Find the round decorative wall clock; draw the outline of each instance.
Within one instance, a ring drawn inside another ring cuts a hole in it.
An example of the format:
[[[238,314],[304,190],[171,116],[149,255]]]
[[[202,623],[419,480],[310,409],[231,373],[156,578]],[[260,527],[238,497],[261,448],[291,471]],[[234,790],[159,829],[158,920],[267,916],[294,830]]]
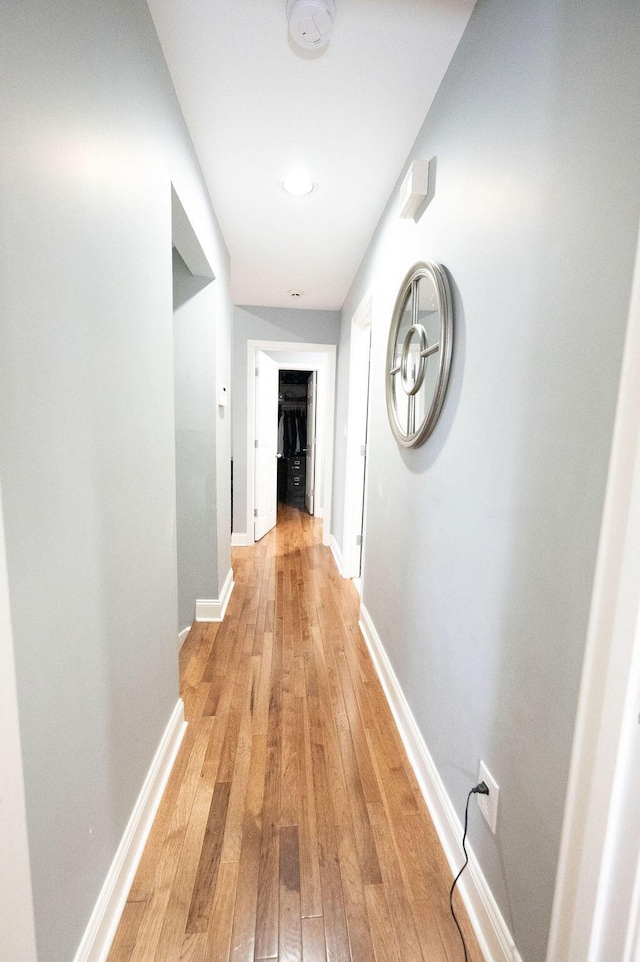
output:
[[[433,430],[440,414],[446,392],[451,362],[453,331],[452,301],[447,277],[442,267],[434,263],[422,262],[413,266],[403,280],[394,307],[388,342],[386,374],[386,399],[390,425],[399,444],[405,447],[415,447],[423,444]]]

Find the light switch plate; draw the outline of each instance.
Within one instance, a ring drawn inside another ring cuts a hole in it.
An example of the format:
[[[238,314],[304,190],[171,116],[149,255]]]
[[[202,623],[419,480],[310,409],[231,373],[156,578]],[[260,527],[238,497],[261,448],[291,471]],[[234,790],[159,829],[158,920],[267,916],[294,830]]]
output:
[[[495,834],[496,830],[499,792],[499,786],[489,771],[484,762],[481,761],[479,770],[478,783],[484,781],[489,789],[489,795],[476,794],[477,803],[491,830]]]

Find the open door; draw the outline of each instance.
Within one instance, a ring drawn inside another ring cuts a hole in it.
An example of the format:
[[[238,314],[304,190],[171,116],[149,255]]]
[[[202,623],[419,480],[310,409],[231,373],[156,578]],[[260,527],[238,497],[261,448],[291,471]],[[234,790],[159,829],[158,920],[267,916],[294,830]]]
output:
[[[258,541],[277,524],[277,457],[278,435],[278,368],[276,362],[263,352],[259,350],[256,354],[255,401],[255,423],[256,427],[255,452],[254,537]]]
[[[307,436],[306,459],[306,473],[305,506],[310,514],[314,515],[315,485],[316,435],[316,409],[317,387],[317,372],[313,371],[309,378],[307,386]]]

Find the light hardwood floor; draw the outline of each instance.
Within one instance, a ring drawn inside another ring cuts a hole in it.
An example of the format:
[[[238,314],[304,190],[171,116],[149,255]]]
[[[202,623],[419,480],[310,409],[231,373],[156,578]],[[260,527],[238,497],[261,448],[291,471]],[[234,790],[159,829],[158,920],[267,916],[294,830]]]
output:
[[[181,684],[189,726],[146,847],[108,962],[296,962],[463,962],[462,948],[449,913],[448,897],[451,875],[358,627],[359,598],[352,584],[339,576],[329,549],[322,546],[320,523],[294,508],[283,508],[277,528],[254,547],[234,549],[235,588],[223,624],[195,624],[180,654]],[[481,962],[482,957],[461,905],[470,962]]]

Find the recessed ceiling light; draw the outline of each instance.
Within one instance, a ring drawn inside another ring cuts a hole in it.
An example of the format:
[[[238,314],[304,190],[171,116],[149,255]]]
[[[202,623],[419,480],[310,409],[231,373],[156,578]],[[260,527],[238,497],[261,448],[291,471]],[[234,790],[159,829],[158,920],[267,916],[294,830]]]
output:
[[[306,173],[298,171],[293,171],[283,177],[282,182],[283,189],[288,193],[295,196],[304,196],[310,194],[314,189],[314,183]]]

